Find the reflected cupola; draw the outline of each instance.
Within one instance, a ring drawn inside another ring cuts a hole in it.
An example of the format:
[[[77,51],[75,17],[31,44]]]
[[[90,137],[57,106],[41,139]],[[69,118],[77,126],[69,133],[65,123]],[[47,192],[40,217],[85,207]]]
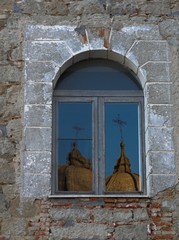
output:
[[[112,175],[111,176],[107,178],[106,185],[106,190],[109,191],[113,191],[130,192],[137,191],[140,189],[139,186],[139,175],[135,173],[132,173],[131,168],[130,160],[127,157],[125,153],[124,143],[122,141],[120,144],[121,149],[121,153],[119,158],[117,159],[116,164],[114,167],[114,171]]]

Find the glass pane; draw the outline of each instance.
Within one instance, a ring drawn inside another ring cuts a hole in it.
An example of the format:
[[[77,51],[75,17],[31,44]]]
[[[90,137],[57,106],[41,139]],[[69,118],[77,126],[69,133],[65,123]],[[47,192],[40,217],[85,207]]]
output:
[[[99,59],[94,59],[92,60],[88,60],[76,63],[71,67],[64,72],[64,73],[60,78],[56,87],[56,89],[71,90],[136,90],[141,89],[135,77],[128,71],[117,63],[112,61]]]
[[[139,143],[138,104],[136,103],[106,103],[105,106],[105,161],[106,187],[106,191],[110,191],[131,192],[140,190],[139,182],[140,178],[139,173]]]
[[[92,160],[92,104],[83,102],[84,103],[74,102],[58,102],[58,130],[57,145],[58,167],[58,190],[61,191],[76,191],[74,192],[92,191],[92,168],[91,164]]]

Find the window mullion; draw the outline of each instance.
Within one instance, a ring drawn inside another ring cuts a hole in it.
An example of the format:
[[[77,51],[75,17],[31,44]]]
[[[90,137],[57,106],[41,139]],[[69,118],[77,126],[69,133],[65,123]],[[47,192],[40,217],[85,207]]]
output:
[[[99,190],[99,194],[103,194],[105,190],[105,139],[104,134],[105,136],[104,125],[104,104],[103,97],[98,97],[98,147],[99,145],[98,154],[98,172]]]
[[[98,194],[99,190],[99,185],[98,180],[99,182],[98,175],[98,153],[99,149],[98,138],[99,134],[98,129],[98,106],[97,97],[94,98],[93,111],[93,117],[92,121],[93,127],[93,159],[93,188],[95,192],[95,194]]]

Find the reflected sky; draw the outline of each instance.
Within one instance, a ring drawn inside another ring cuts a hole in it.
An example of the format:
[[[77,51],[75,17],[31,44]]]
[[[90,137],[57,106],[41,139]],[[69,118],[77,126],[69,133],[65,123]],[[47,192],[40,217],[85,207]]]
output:
[[[77,146],[83,156],[84,155],[87,159],[91,160],[92,158],[92,104],[90,103],[64,102],[60,102],[62,103],[58,103],[58,127],[59,125],[58,132],[58,154],[59,158],[58,160],[60,164],[68,163],[67,162],[67,160],[68,154],[71,150],[73,146],[73,143],[77,144]]]
[[[60,78],[56,87],[56,89],[67,90],[136,90],[141,89],[136,79],[128,69],[128,71],[117,63],[112,61],[99,59],[95,59],[91,60],[88,60],[76,63],[65,71]]]
[[[120,128],[118,124],[114,120],[120,115],[121,120],[127,123],[122,126],[123,140],[125,147],[125,151],[126,155],[129,159],[131,164],[131,168],[132,172],[139,173],[139,148],[138,125],[138,103],[106,103],[105,106],[105,143],[106,171],[106,176],[112,175],[117,158],[120,156],[120,147],[121,137]]]

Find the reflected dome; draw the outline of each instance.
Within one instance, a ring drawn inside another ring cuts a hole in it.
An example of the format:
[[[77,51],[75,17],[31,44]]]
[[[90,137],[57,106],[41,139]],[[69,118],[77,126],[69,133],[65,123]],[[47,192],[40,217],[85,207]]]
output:
[[[124,147],[124,145],[121,141],[120,147],[121,145],[121,154],[119,158],[117,159],[116,164],[114,167],[114,171],[112,175],[113,176],[108,177],[106,181],[106,190],[109,191],[114,191],[128,192],[139,191],[140,188],[139,183],[139,175],[135,173],[132,173],[130,166],[130,162],[128,158],[126,157]]]

